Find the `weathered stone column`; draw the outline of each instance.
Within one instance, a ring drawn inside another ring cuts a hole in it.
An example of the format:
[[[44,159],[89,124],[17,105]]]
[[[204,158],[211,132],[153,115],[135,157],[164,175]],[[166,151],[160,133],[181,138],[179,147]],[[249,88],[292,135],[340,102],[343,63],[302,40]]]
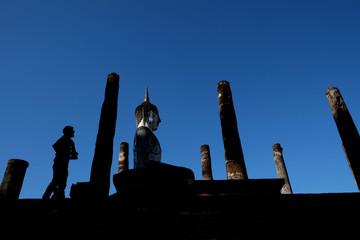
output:
[[[327,98],[337,127],[343,144],[343,148],[348,161],[348,163],[353,174],[358,188],[360,192],[360,139],[359,134],[350,114],[348,109],[340,93],[339,88],[331,87],[327,89],[325,94]]]
[[[218,95],[220,116],[221,122],[223,141],[224,145],[226,166],[227,174],[227,179],[234,180],[244,179],[248,179],[245,163],[238,131],[236,116],[233,104],[232,96],[230,88],[229,82],[225,81],[220,81],[217,85],[217,91]]]
[[[211,159],[209,145],[202,145],[200,149],[201,149],[201,156],[202,172],[202,176],[203,180],[213,180],[211,164]]]
[[[283,157],[282,151],[283,149],[279,143],[275,143],[272,147],[273,147],[273,151],[274,159],[276,167],[277,174],[279,179],[284,179],[285,183],[281,190],[281,193],[284,194],[293,194],[289,179],[285,163]]]
[[[118,173],[120,173],[129,169],[129,158],[128,160],[129,152],[129,144],[126,142],[122,142],[120,145],[119,159],[118,164]]]
[[[27,167],[28,167],[29,163],[26,161],[18,159],[10,159],[8,162],[7,166],[0,188],[0,199],[10,199],[8,200],[18,199],[22,186]]]
[[[108,196],[109,192],[110,182],[110,174],[113,152],[113,140],[115,133],[117,114],[118,91],[119,89],[119,76],[115,73],[110,73],[107,77],[107,82],[105,92],[105,98],[102,106],[97,137],[96,141],[94,157],[93,159],[90,178],[90,182],[95,188],[94,194],[99,197],[103,197]]]

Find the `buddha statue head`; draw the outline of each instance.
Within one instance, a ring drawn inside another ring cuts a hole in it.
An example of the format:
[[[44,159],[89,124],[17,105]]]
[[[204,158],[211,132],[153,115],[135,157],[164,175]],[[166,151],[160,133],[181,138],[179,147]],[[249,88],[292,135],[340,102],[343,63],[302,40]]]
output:
[[[160,119],[158,110],[156,106],[150,103],[149,98],[148,91],[148,87],[146,87],[144,102],[137,107],[135,111],[135,115],[137,128],[141,127],[139,126],[144,126],[149,128],[153,131],[156,131],[161,120]]]

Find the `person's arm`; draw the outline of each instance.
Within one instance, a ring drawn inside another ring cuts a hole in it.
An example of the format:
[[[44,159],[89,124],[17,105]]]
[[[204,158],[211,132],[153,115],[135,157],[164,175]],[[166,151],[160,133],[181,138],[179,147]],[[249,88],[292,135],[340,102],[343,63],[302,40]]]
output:
[[[56,153],[61,153],[59,152],[63,151],[63,147],[62,144],[63,146],[62,142],[62,138],[61,138],[57,140],[56,143],[55,142],[52,146]]]
[[[74,159],[72,160],[78,159],[78,153],[76,151],[75,145],[73,141],[71,139],[71,150],[70,159]]]

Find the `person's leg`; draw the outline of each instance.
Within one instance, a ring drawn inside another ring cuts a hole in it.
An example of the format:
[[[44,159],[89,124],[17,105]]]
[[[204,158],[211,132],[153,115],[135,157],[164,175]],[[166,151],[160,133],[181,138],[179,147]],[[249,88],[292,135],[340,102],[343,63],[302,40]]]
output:
[[[68,172],[68,170],[66,169],[62,169],[62,171],[57,173],[57,178],[56,187],[54,191],[54,197],[58,198],[59,199],[64,199],[65,197],[65,190],[67,182]]]
[[[49,199],[51,195],[54,191],[55,189],[55,185],[53,179],[50,184],[48,186],[45,192],[42,197],[42,199]]]

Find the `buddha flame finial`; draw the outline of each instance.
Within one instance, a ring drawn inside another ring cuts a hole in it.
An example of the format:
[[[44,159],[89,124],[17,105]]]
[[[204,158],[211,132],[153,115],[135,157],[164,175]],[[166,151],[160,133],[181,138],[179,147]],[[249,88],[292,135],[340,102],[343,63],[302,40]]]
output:
[[[146,90],[145,95],[144,102],[149,102],[148,88],[148,86],[146,86]]]

